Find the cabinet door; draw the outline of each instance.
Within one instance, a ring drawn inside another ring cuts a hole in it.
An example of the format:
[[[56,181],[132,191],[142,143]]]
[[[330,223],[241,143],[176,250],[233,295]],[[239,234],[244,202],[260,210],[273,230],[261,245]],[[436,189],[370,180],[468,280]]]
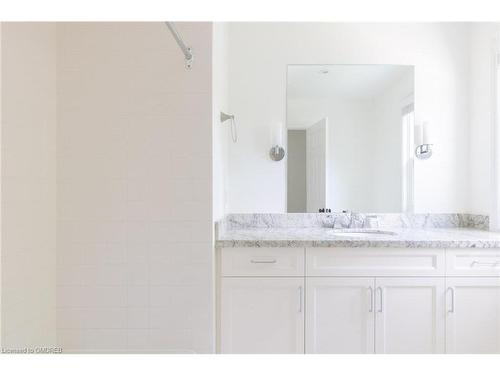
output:
[[[461,277],[461,278],[447,278],[446,303],[447,309],[446,332],[446,353],[500,353],[500,278],[473,278]]]
[[[376,308],[376,353],[444,353],[445,347],[445,278],[376,278],[375,304]]]
[[[374,278],[330,278],[312,277],[306,279],[306,353],[374,353]]]
[[[220,313],[221,325],[220,348],[222,353],[304,353],[304,278],[221,278],[221,306]]]

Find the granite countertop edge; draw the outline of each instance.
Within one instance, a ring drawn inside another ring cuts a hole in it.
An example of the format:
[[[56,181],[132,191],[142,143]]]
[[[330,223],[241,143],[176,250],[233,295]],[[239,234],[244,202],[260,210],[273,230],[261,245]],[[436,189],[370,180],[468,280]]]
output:
[[[348,247],[357,248],[361,247],[388,248],[481,248],[485,249],[490,248],[500,248],[500,240],[494,240],[490,241],[486,240],[443,240],[439,241],[427,240],[364,240],[360,239],[342,240],[233,240],[223,239],[215,241],[216,247],[220,248],[237,247],[339,247],[343,248]]]
[[[378,248],[474,248],[482,249],[500,248],[500,232],[467,228],[430,228],[410,229],[392,228],[393,235],[382,235],[378,238],[368,237],[341,237],[324,228],[271,228],[263,229],[253,228],[251,229],[225,231],[216,238],[215,244],[217,248],[236,247],[316,247],[367,248],[371,247]]]

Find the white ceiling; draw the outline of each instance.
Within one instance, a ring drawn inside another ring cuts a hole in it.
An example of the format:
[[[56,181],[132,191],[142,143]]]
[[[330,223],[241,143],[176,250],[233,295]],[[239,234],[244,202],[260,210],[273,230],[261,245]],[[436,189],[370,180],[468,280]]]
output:
[[[377,95],[399,78],[404,74],[414,71],[412,66],[392,65],[290,65],[288,69],[287,95],[289,99],[306,98],[322,98],[336,96],[340,96],[353,99],[368,99]],[[327,75],[320,72],[324,70],[328,71]]]

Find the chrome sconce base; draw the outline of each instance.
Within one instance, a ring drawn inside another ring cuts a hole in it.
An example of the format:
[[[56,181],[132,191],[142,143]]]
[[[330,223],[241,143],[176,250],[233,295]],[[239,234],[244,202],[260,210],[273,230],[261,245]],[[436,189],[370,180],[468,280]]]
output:
[[[432,148],[433,145],[431,144],[424,144],[417,146],[415,150],[415,156],[419,159],[423,160],[428,159],[432,156],[433,153]]]
[[[273,161],[281,161],[284,157],[285,155],[285,151],[283,147],[276,145],[271,148],[269,153],[270,157]]]

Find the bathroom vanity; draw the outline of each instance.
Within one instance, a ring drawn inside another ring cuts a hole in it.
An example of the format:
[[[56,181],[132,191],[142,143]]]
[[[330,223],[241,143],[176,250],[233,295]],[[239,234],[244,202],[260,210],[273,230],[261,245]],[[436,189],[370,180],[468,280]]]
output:
[[[220,222],[216,239],[217,261],[217,296],[218,352],[223,353],[500,353],[500,234],[489,232],[487,216],[463,214],[415,214],[431,207],[433,212],[455,206],[445,203],[454,194],[437,192],[445,185],[438,176],[449,171],[436,172],[445,158],[446,131],[436,138],[433,130],[443,131],[442,122],[428,120],[426,113],[416,113],[415,67],[411,65],[331,64],[287,64],[286,69],[286,138],[281,134],[282,122],[267,124],[271,130],[276,128],[269,155],[262,159],[259,171],[266,169],[266,178],[256,178],[255,169],[232,163],[251,174],[242,179],[240,171],[231,176],[232,209],[243,212],[262,211],[287,212],[282,214],[229,214]],[[236,160],[257,160],[250,154]],[[452,186],[458,190],[464,187],[459,183]],[[248,97],[244,104],[252,103],[254,98]],[[279,176],[286,176],[286,186]],[[247,202],[247,197],[254,197],[254,202]],[[260,107],[255,118],[260,120]]]
[[[389,231],[341,230],[325,227],[275,227],[275,222],[264,227],[229,228],[221,233],[217,242],[218,262],[218,349],[223,353],[500,353],[500,234],[472,228],[393,228]]]

